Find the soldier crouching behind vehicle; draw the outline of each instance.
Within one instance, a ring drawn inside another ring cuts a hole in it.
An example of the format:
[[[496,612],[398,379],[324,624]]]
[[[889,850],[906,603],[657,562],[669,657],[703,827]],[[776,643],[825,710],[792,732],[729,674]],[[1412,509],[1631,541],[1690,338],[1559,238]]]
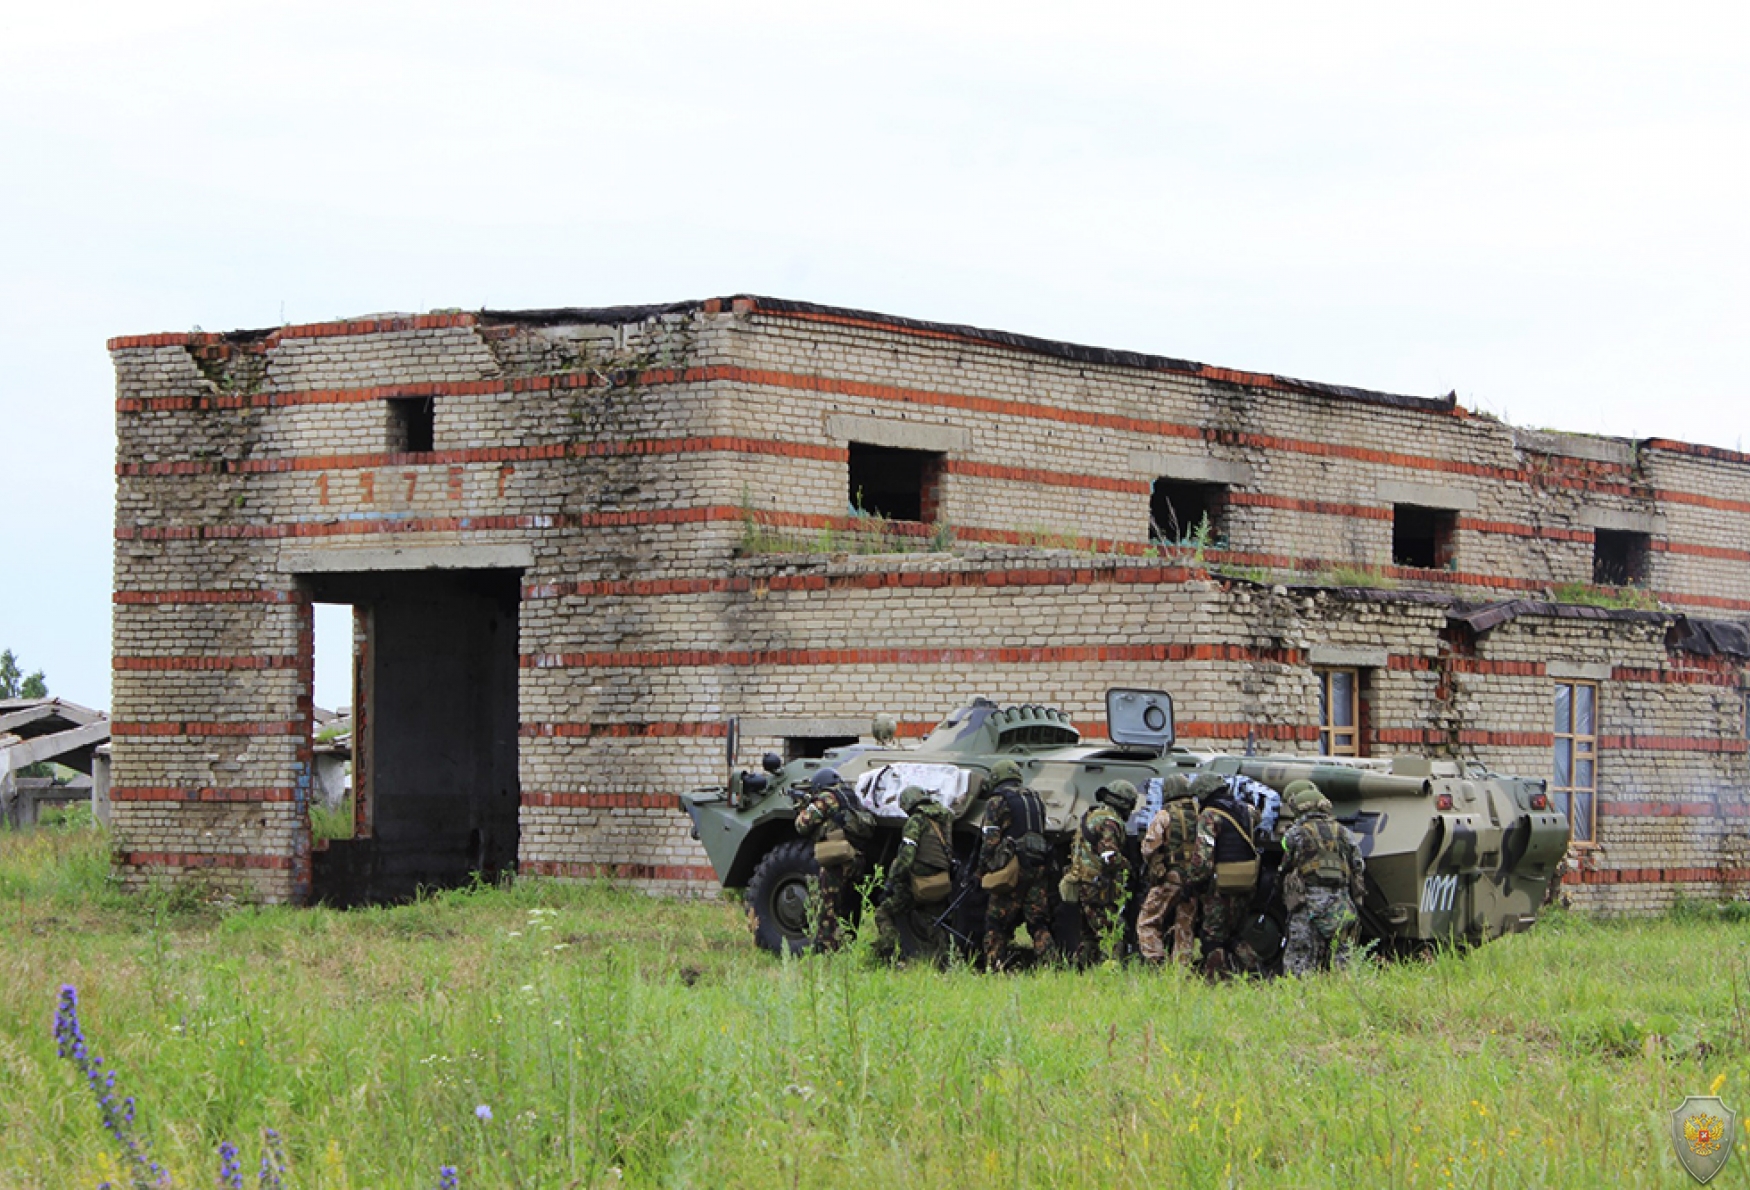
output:
[[[1290,974],[1298,975],[1332,965],[1342,968],[1350,958],[1358,922],[1356,907],[1363,899],[1365,861],[1355,843],[1331,814],[1332,805],[1312,781],[1296,780],[1283,791],[1286,808],[1296,819],[1284,835],[1282,864],[1284,905],[1289,912],[1284,969]]]
[[[943,935],[936,917],[952,889],[952,863],[951,834],[954,815],[947,807],[932,799],[924,789],[914,785],[901,790],[899,806],[907,815],[897,853],[887,872],[885,895],[875,914],[877,932],[875,955],[891,962],[902,954],[900,924],[909,914],[911,930],[922,953],[941,954]]]
[[[1226,781],[1213,774],[1201,774],[1190,787],[1200,804],[1193,855],[1187,874],[1188,888],[1198,896],[1204,971],[1214,978],[1236,971],[1256,972],[1259,966],[1257,953],[1240,935],[1255,890],[1260,866],[1255,838],[1256,821],[1252,807],[1235,800]]]
[[[1198,807],[1191,794],[1188,778],[1175,773],[1163,779],[1162,806],[1149,823],[1141,847],[1147,891],[1137,919],[1138,946],[1144,961],[1158,965],[1164,963],[1167,954],[1166,935],[1171,928],[1173,960],[1186,967],[1193,962],[1195,946],[1196,899],[1185,895],[1185,869],[1195,842]]]
[[[814,950],[823,952],[837,950],[842,944],[840,921],[847,894],[852,893],[866,866],[863,848],[875,836],[874,816],[864,807],[853,790],[842,782],[837,771],[829,768],[816,772],[800,799],[794,826],[799,837],[814,843],[814,856],[819,869],[816,889]]]
[[[991,768],[978,865],[981,885],[988,895],[983,944],[986,970],[1005,970],[1013,960],[1012,940],[1015,928],[1024,920],[1032,940],[1035,961],[1055,958],[1056,948],[1051,929],[1051,847],[1044,833],[1046,824],[1044,803],[1037,793],[1022,784],[1022,772],[1014,760],[1002,757]]]
[[[1085,813],[1075,833],[1070,871],[1064,883],[1066,897],[1078,902],[1081,915],[1081,937],[1076,960],[1083,967],[1101,962],[1104,938],[1111,931],[1127,885],[1131,865],[1125,853],[1126,838],[1125,821],[1133,811],[1139,796],[1133,783],[1119,779],[1096,791],[1097,802]]]

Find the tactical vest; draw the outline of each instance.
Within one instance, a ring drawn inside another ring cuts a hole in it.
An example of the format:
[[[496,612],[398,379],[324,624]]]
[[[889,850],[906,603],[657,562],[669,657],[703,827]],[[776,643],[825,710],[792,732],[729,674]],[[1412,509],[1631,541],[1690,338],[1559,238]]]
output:
[[[926,829],[919,838],[910,874],[911,891],[915,900],[924,903],[932,903],[945,899],[952,890],[951,865],[951,853],[947,844],[946,831],[938,821],[925,817]]]
[[[1050,845],[1044,834],[1045,826],[1045,811],[1043,801],[1035,791],[1022,787],[1003,787],[995,792],[1002,798],[1008,811],[1008,819],[1004,835],[1013,842],[1015,855],[1028,867],[1035,867],[1049,861]]]
[[[1216,798],[1205,807],[1216,814],[1218,823],[1213,850],[1216,885],[1222,892],[1243,892],[1255,888],[1260,866],[1258,852],[1249,830],[1244,824],[1249,820],[1245,811],[1228,799]]]
[[[1166,867],[1181,867],[1190,861],[1195,846],[1198,809],[1195,798],[1184,796],[1169,801],[1160,812],[1168,816],[1165,828],[1158,837],[1156,849]]]
[[[1306,833],[1312,843],[1295,869],[1307,883],[1330,887],[1347,887],[1350,882],[1351,874],[1342,827],[1330,818],[1321,816],[1308,819],[1297,825],[1297,829]]]

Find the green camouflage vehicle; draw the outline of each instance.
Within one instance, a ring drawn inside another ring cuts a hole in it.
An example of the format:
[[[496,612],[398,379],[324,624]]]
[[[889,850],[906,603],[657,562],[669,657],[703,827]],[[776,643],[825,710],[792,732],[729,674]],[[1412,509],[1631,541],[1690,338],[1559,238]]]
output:
[[[826,766],[857,787],[882,827],[868,857],[877,865],[891,860],[903,819],[893,804],[901,784],[922,784],[957,812],[955,847],[962,871],[947,924],[964,943],[978,938],[984,897],[971,871],[983,812],[982,786],[997,758],[1011,757],[1046,803],[1049,830],[1064,858],[1071,832],[1102,786],[1122,777],[1145,794],[1130,822],[1133,846],[1159,801],[1162,777],[1214,772],[1257,800],[1303,777],[1318,783],[1365,856],[1367,895],[1360,909],[1362,937],[1390,951],[1436,942],[1475,943],[1530,927],[1570,842],[1566,816],[1552,803],[1543,780],[1505,776],[1420,757],[1357,760],[1289,755],[1247,756],[1189,752],[1174,745],[1171,698],[1159,691],[1112,689],[1106,696],[1111,743],[1087,745],[1061,710],[1033,705],[1002,707],[982,697],[956,710],[915,747],[858,744],[787,764],[768,754],[762,772],[734,772],[735,730],[730,733],[731,774],[727,786],[685,793],[681,800],[724,888],[743,888],[761,947],[806,950],[808,885],[816,870],[811,847],[794,833],[795,792]],[[1266,864],[1247,929],[1260,954],[1277,955],[1286,919],[1272,869],[1285,819],[1259,845]]]

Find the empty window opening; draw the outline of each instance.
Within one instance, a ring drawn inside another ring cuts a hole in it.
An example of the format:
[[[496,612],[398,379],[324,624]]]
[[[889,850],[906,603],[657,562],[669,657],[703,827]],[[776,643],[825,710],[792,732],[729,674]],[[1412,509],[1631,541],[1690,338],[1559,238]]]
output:
[[[1393,534],[1392,559],[1395,566],[1424,569],[1445,569],[1453,562],[1452,540],[1456,517],[1452,511],[1405,504],[1393,505]]]
[[[940,453],[853,443],[849,447],[849,514],[877,516],[896,521],[932,523],[938,517],[937,496],[943,457]]]
[[[390,453],[426,453],[434,450],[435,432],[435,398],[394,398],[387,401],[388,411],[388,435],[387,448]]]
[[[1150,503],[1149,540],[1156,544],[1194,544],[1212,546],[1225,541],[1226,485],[1159,478],[1152,485]]]
[[[1570,820],[1572,843],[1589,845],[1595,841],[1597,778],[1597,684],[1588,682],[1563,682],[1555,684],[1554,727],[1554,771],[1550,792],[1560,810],[1567,814]]]
[[[1366,743],[1367,699],[1366,671],[1354,668],[1334,668],[1316,670],[1319,686],[1319,751],[1321,755],[1361,757],[1367,755]]]
[[[822,759],[829,749],[849,746],[858,743],[859,736],[806,736],[802,737],[788,737],[784,740],[786,762],[801,759]]]
[[[1594,531],[1593,568],[1593,582],[1599,585],[1624,586],[1642,583],[1646,580],[1650,538],[1648,534],[1639,532],[1599,529]]]

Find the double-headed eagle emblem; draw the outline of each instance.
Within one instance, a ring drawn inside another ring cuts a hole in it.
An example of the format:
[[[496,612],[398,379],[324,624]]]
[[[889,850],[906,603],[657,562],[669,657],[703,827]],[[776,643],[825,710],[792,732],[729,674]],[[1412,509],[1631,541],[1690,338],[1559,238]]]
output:
[[[1691,1096],[1671,1114],[1670,1124],[1672,1140],[1677,1158],[1687,1172],[1699,1182],[1705,1184],[1725,1165],[1733,1150],[1732,1139],[1736,1116],[1719,1098]]]

